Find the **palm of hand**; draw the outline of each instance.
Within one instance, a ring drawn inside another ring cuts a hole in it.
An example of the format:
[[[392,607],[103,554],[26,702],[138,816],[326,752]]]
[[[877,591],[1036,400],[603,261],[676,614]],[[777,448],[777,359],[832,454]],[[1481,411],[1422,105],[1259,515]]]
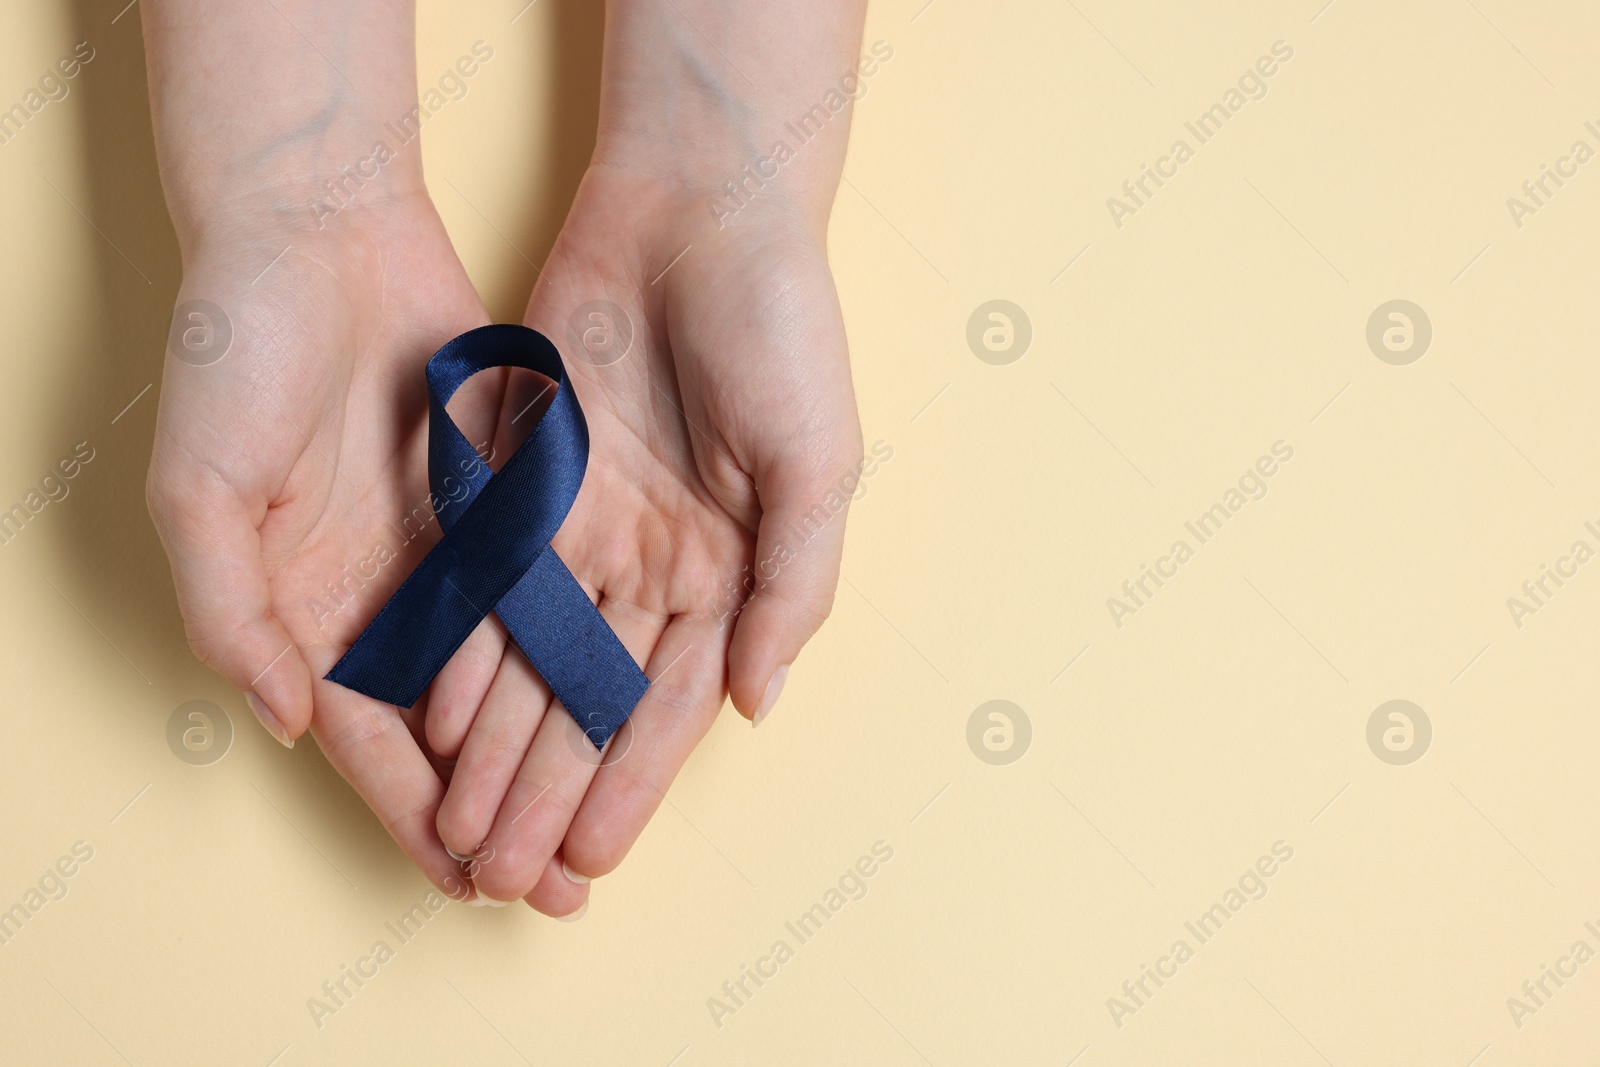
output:
[[[481,890],[499,900],[522,898],[555,915],[577,908],[588,890],[562,872],[562,864],[592,876],[615,868],[663,797],[671,780],[713,720],[727,692],[730,664],[752,712],[770,675],[821,620],[836,576],[835,527],[810,548],[815,558],[789,569],[792,597],[758,597],[742,616],[739,611],[775,506],[851,469],[860,450],[841,327],[825,260],[817,246],[800,236],[755,226],[735,240],[705,229],[703,204],[683,205],[637,177],[596,168],[590,171],[531,301],[525,321],[558,343],[589,423],[592,449],[583,489],[553,545],[652,682],[649,693],[601,758],[588,747],[577,727],[494,624],[482,626],[435,685],[426,732],[434,750],[460,758],[438,820],[445,844],[476,859],[467,867]],[[622,306],[633,338],[624,358],[601,365],[586,357],[569,326],[578,307],[597,298]],[[513,378],[506,392],[496,449],[515,447],[507,425],[544,386]],[[827,588],[820,611],[808,604],[809,584]],[[786,653],[783,628],[804,630]]]
[[[149,482],[150,507],[177,573],[186,631],[201,658],[261,697],[294,736],[310,725],[327,754],[436,885],[461,887],[454,863],[438,843],[432,819],[444,785],[392,708],[320,680],[438,535],[428,500],[423,362],[444,341],[487,320],[430,204],[392,201],[372,205],[358,226],[339,219],[324,233],[241,238],[196,257],[185,278],[184,296],[204,297],[225,309],[233,328],[233,346],[219,362],[203,368],[169,361]],[[491,408],[461,413],[462,428],[488,438],[495,413]]]
[[[214,667],[262,695],[294,735],[310,724],[329,757],[433,882],[460,896],[465,889],[440,841],[474,857],[466,870],[487,893],[561,915],[580,906],[588,890],[562,873],[562,860],[596,875],[618,864],[720,706],[731,678],[739,707],[753,713],[776,667],[789,662],[826,612],[836,577],[842,519],[806,543],[805,553],[743,607],[755,558],[772,561],[774,540],[860,452],[841,325],[821,245],[791,227],[755,224],[734,240],[704,234],[699,209],[619,172],[591,171],[526,316],[563,349],[592,432],[589,476],[554,545],[653,683],[643,703],[609,748],[603,764],[491,616],[461,648],[415,711],[404,714],[320,679],[438,535],[427,496],[424,361],[442,342],[487,320],[427,202],[385,203],[339,238],[299,235],[279,262],[250,285],[241,282],[281,244],[271,236],[197,257],[184,288],[229,308],[238,339],[223,364],[169,371],[150,479],[152,510],[179,575],[180,600],[193,645]],[[503,459],[535,420],[522,417],[547,383],[495,371],[475,379],[451,405],[456,424]],[[604,367],[584,361],[565,331],[573,308],[600,295],[625,306],[635,329],[628,357]]]

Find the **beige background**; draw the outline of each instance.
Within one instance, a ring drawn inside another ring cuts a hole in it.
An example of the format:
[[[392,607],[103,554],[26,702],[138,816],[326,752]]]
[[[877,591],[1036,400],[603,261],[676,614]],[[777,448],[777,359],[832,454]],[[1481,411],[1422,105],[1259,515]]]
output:
[[[1517,629],[1505,602],[1600,520],[1593,424],[1600,384],[1593,305],[1600,163],[1590,163],[1519,230],[1505,202],[1600,120],[1599,15],[1585,5],[1474,0],[1195,4],[876,2],[865,35],[895,48],[859,105],[831,235],[867,434],[895,450],[854,510],[837,613],[797,665],[779,711],[756,733],[727,711],[624,866],[598,883],[582,922],[451,905],[319,1029],[305,1003],[428,889],[311,742],[285,753],[258,729],[239,697],[190,658],[142,493],[163,344],[180,268],[153,165],[137,9],[116,0],[17,0],[0,13],[0,97],[7,104],[85,38],[98,57],[0,156],[6,380],[0,439],[0,508],[18,501],[80,440],[97,458],[1,555],[0,909],[18,902],[78,840],[94,855],[0,952],[0,1060],[31,1064],[617,1063],[622,1064],[1570,1064],[1599,1053],[1600,963],[1587,964],[1519,1027],[1506,1002],[1600,923],[1595,636],[1600,564],[1590,564]],[[515,320],[579,177],[594,123],[600,16],[579,0],[423,2],[419,74],[428,82],[479,38],[497,57],[426,130],[428,178],[461,256],[498,319]],[[1295,457],[1120,630],[1105,603],[1280,439]],[[1295,57],[1121,229],[1105,204],[1280,39]],[[854,901],[719,1028],[707,1007],[858,859],[881,839],[895,852]],[[1433,346],[1409,367],[1381,363],[1364,341],[1369,314],[1395,297],[1416,301],[1433,321]],[[220,763],[186,766],[164,739],[172,710],[194,698],[224,705],[237,733]],[[993,367],[967,348],[967,317],[997,297],[1022,306],[1035,336],[1021,361]],[[1397,697],[1425,708],[1435,736],[1421,761],[1393,767],[1367,747],[1368,716]],[[992,698],[1016,702],[1033,727],[1023,759],[994,767],[968,750],[968,716]],[[1279,840],[1294,856],[1206,946],[1184,930]],[[1119,1028],[1106,1002],[1184,937],[1196,956]]]

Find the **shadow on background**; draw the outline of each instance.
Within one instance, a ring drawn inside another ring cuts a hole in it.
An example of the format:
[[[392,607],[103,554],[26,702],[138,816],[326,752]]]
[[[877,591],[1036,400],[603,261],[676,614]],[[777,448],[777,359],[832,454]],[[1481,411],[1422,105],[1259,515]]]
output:
[[[513,254],[481,294],[494,321],[521,323],[538,274],[523,256],[542,268],[560,230],[593,152],[599,115],[600,73],[604,25],[603,4],[576,0],[559,0],[544,13],[553,36],[547,48],[551,61],[532,63],[534,98],[551,101],[546,141],[533,147],[531,153],[542,173],[527,185],[551,191],[542,201],[529,196],[516,199],[507,235],[521,254]],[[509,27],[520,39],[519,48],[534,49],[535,10]],[[494,149],[486,146],[479,161],[484,166],[497,166]]]
[[[55,441],[92,443],[96,458],[75,490],[72,522],[61,523],[58,589],[129,662],[129,702],[104,709],[109,716],[137,716],[151,737],[161,737],[171,710],[193,698],[211,699],[228,710],[240,735],[272,750],[270,768],[280,793],[294,791],[299,809],[315,811],[328,824],[312,832],[345,855],[361,856],[380,880],[399,880],[411,866],[358,797],[309,741],[285,755],[263,734],[238,694],[194,659],[187,646],[166,559],[145,507],[144,490],[171,311],[183,272],[160,184],[153,143],[139,5],[123,10],[127,0],[69,0],[74,40],[91,42],[96,55],[74,86],[81,142],[81,180],[47,174],[97,230],[94,271],[81,279],[84,322],[70,324],[82,347],[56,356],[74,361],[75,390],[57,401]],[[519,203],[507,236],[542,267],[591,154],[598,107],[598,73],[603,16],[599,5],[563,0],[553,14],[556,62],[541,73],[559,89],[560,104],[549,142],[536,152],[547,168],[545,185],[558,191],[542,203]],[[518,322],[538,272],[517,257],[517,271],[487,296],[492,315]],[[532,36],[536,20],[526,18],[510,31]],[[480,165],[494,166],[492,145],[485,145]]]
[[[88,239],[96,257],[92,272],[80,277],[83,321],[72,325],[83,346],[61,357],[75,360],[74,387],[58,410],[56,440],[74,442],[87,439],[96,451],[88,482],[75,492],[73,520],[60,525],[59,543],[67,556],[58,585],[80,610],[135,665],[128,674],[142,699],[108,713],[149,715],[151,730],[162,727],[165,714],[184,699],[213,693],[190,693],[198,673],[187,649],[164,554],[147,515],[143,496],[168,320],[181,277],[181,264],[156,170],[137,7],[117,18],[127,0],[71,0],[74,41],[88,41],[96,53],[74,85],[80,136],[78,181],[65,174],[50,177],[101,234]]]

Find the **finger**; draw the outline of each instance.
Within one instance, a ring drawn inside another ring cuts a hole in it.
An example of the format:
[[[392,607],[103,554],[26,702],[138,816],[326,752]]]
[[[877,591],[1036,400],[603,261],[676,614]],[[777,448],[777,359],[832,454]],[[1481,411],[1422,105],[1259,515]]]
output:
[[[513,901],[531,892],[558,846],[596,768],[580,754],[579,742],[589,742],[560,701],[552,701],[511,784],[480,850],[493,854],[493,863],[484,863],[475,880],[484,895],[494,900]]]
[[[363,798],[395,840],[431,882],[455,901],[470,901],[478,895],[463,874],[460,864],[448,854],[435,829],[437,811],[444,793],[444,785],[413,738],[404,718],[394,707],[366,698],[329,681],[316,682],[316,716],[312,730],[329,761]]]
[[[587,910],[589,891],[587,879],[578,880],[565,868],[559,852],[550,858],[537,884],[524,898],[530,906],[543,913],[567,922],[578,921]]]
[[[474,853],[487,838],[552,700],[550,689],[515,646],[506,642],[498,671],[462,747],[453,776],[439,813],[439,833],[448,848],[462,855]]]
[[[753,591],[737,618],[728,660],[730,693],[738,711],[757,724],[775,705],[791,664],[831,611],[839,575],[848,506],[862,473],[859,444],[853,454],[848,447],[799,447],[756,476],[762,511],[757,537]]]
[[[629,721],[632,742],[623,759],[609,760],[600,768],[568,830],[561,849],[567,866],[581,876],[594,878],[614,870],[638,838],[689,755],[713,723],[726,695],[724,665],[728,641],[727,630],[712,616],[678,616],[663,634],[647,671],[653,682]]]
[[[545,716],[486,842],[494,850],[496,861],[486,866],[476,882],[487,897],[512,901],[531,892],[557,849],[601,761],[626,752],[633,734],[626,723],[612,738],[604,753],[597,752],[560,701],[555,701]],[[602,598],[597,608],[636,662],[646,662],[668,624],[666,619],[611,598]]]
[[[435,774],[445,785],[447,789],[454,769],[454,760],[442,759],[432,751],[426,740],[425,729],[427,714],[427,700],[423,699],[411,708],[396,707],[413,740]]]
[[[461,428],[470,441],[477,441],[480,455],[492,469],[498,469],[539,421],[552,400],[554,383],[542,375],[510,368],[497,368],[474,377],[460,392],[466,399],[453,398],[451,410],[472,423]],[[496,677],[508,641],[502,627],[487,617],[445,666],[433,683],[428,724],[428,743],[439,756],[456,757],[476,715]]]
[[[242,690],[253,712],[272,735],[289,748],[312,720],[312,675],[296,645],[272,611],[268,581],[257,528],[266,511],[253,515],[235,491],[203,468],[173,469],[159,461],[153,464],[146,491],[149,509],[169,558],[189,644],[197,657]]]
[[[445,759],[456,759],[497,675],[508,643],[502,627],[493,618],[485,617],[435,678],[430,689],[426,722],[427,743],[434,753]]]

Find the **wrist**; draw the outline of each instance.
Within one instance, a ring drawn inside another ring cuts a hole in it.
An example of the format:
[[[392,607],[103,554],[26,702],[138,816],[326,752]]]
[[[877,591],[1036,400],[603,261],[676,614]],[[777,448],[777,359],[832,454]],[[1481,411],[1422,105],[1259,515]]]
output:
[[[621,139],[597,148],[590,171],[619,173],[645,192],[638,201],[637,221],[646,228],[672,227],[691,241],[691,231],[682,228],[689,219],[695,229],[703,223],[721,231],[736,217],[744,225],[759,220],[806,232],[819,241],[824,237],[838,182],[837,175],[794,165],[795,157],[772,156],[768,151],[746,151],[740,145],[675,142],[668,147]]]
[[[600,117],[594,163],[645,176],[704,205],[724,201],[729,208],[763,201],[825,224],[840,179],[853,108],[894,50],[882,42],[868,49],[860,48],[860,4],[854,0],[767,0],[762,6],[733,10],[691,0],[663,4],[648,0],[609,0]]]
[[[280,156],[273,168],[251,167],[245,158],[216,165],[201,177],[174,178],[162,173],[168,203],[186,259],[190,249],[218,242],[317,235],[332,236],[361,227],[390,205],[428,199],[415,143],[396,152],[393,139],[367,133],[365,142],[357,137],[325,140],[315,152],[293,152]]]
[[[211,0],[163,0],[151,4],[142,19],[148,58],[152,116],[162,181],[181,244],[214,239],[235,228],[297,232],[323,228],[354,200],[412,196],[422,189],[420,155],[414,142],[400,146],[387,127],[405,122],[418,102],[410,0],[345,0],[333,5],[310,0],[275,0],[270,4],[220,5]],[[389,149],[374,159],[375,146],[388,140]]]

